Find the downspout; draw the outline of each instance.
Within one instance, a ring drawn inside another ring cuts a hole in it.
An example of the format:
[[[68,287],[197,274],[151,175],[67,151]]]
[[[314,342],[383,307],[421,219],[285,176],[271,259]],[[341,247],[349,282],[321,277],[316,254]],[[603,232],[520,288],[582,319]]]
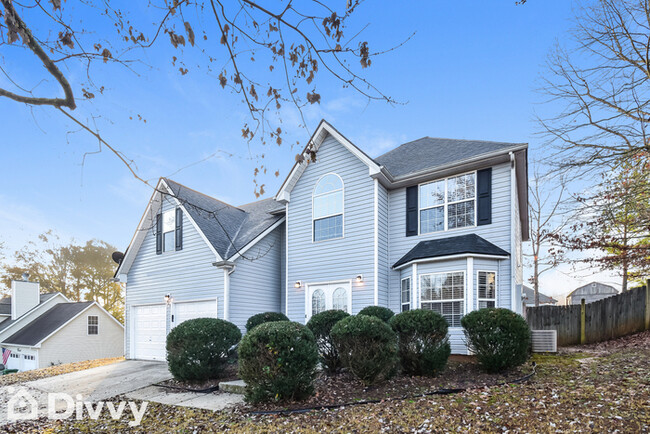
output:
[[[230,276],[235,270],[236,266],[234,262],[228,261],[221,261],[219,262],[214,262],[213,265],[219,269],[222,269],[224,273],[224,301],[223,305],[224,315],[224,320],[229,321],[230,319],[229,311],[230,299]]]
[[[510,278],[511,298],[511,310],[516,313],[516,276],[515,239],[515,220],[516,216],[515,211],[515,206],[519,206],[516,202],[516,187],[515,156],[513,151],[509,152],[511,169],[511,174],[510,178],[511,186],[511,193],[510,197],[511,207],[510,245],[510,268],[511,274]]]
[[[378,269],[379,269],[378,262],[379,264],[378,251],[379,248],[378,243],[378,199],[379,189],[378,187],[379,183],[377,177],[374,180],[374,273],[374,304],[376,307],[379,303],[379,290],[378,286],[379,282]]]

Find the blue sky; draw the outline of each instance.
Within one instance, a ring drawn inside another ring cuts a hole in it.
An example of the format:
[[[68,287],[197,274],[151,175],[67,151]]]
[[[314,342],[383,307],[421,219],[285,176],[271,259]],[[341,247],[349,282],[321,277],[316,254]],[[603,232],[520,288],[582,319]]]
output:
[[[543,98],[536,92],[546,56],[557,40],[563,41],[571,24],[573,1],[532,1],[517,7],[514,0],[445,2],[436,0],[411,2],[367,1],[356,13],[355,24],[371,23],[364,35],[374,49],[390,48],[416,31],[416,35],[401,48],[373,60],[373,66],[365,71],[367,78],[387,94],[407,104],[392,106],[379,102],[368,103],[361,96],[331,80],[320,79],[322,103],[306,110],[307,121],[312,130],[323,117],[373,157],[399,144],[424,136],[482,139],[531,143],[530,160],[538,159],[546,154],[534,113],[552,113],[553,106],[537,105]],[[236,205],[254,201],[253,162],[247,159],[248,151],[240,131],[247,114],[237,96],[221,90],[215,77],[193,67],[184,77],[168,61],[174,52],[166,40],[141,56],[151,68],[138,68],[139,76],[116,65],[99,65],[93,69],[95,81],[107,88],[105,94],[80,108],[76,114],[86,118],[91,113],[101,113],[103,117],[95,121],[107,140],[136,162],[140,174],[149,180],[168,175],[179,182]],[[0,239],[13,251],[44,230],[53,229],[66,239],[84,240],[97,237],[125,250],[152,191],[134,179],[112,153],[105,152],[83,156],[97,149],[97,142],[50,108],[30,108],[0,98],[3,162],[0,178],[0,198],[4,206],[0,209]],[[280,177],[268,175],[259,179],[272,196],[292,166],[296,152],[289,144],[265,148],[266,164],[271,173],[279,169]],[[6,67],[32,86],[45,76],[39,67],[19,52],[5,52]],[[292,136],[307,140],[307,132],[297,128],[296,113],[287,113],[282,127]],[[560,272],[546,278],[550,293],[565,293],[567,278]],[[235,157],[216,157],[176,173],[178,169],[220,151],[232,153]],[[74,89],[80,88],[84,71],[72,69],[67,72]],[[138,12],[146,19],[154,12],[144,9]],[[55,89],[52,83],[44,83],[40,90]],[[5,78],[0,76],[0,87],[8,86]],[[189,50],[185,54],[190,60],[193,55]],[[148,122],[137,121],[138,114]]]

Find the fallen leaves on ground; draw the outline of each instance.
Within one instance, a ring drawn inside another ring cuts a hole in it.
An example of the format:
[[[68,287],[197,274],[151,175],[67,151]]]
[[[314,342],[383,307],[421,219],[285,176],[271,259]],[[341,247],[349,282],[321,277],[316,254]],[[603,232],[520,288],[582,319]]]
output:
[[[18,383],[22,383],[35,380],[54,376],[67,373],[79,371],[115,363],[124,360],[123,356],[118,358],[107,358],[57,365],[52,366],[45,368],[19,372],[2,376],[0,376],[0,386],[5,386]]]
[[[521,384],[479,388],[452,395],[386,401],[378,403],[287,415],[252,415],[241,408],[220,412],[214,412],[150,403],[141,426],[132,428],[127,425],[131,417],[129,411],[121,421],[114,421],[105,413],[98,419],[52,421],[44,419],[5,426],[11,432],[131,432],[148,433],[189,432],[196,433],[222,431],[243,432],[444,432],[448,431],[469,432],[562,432],[567,431],[612,432],[647,432],[650,428],[650,350],[642,346],[613,345],[609,353],[601,354],[574,352],[555,355],[536,355],[532,358],[538,365],[537,374],[531,381]],[[594,360],[588,363],[579,363],[588,357]],[[467,375],[471,380],[472,372],[468,370]]]

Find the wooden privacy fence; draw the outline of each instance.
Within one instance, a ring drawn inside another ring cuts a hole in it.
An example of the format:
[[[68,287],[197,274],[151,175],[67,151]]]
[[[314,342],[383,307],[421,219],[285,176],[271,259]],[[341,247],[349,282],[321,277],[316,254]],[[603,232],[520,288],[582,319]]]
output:
[[[645,286],[631,289],[623,293],[594,302],[580,305],[526,307],[525,314],[527,321],[532,330],[557,330],[557,345],[562,346],[599,342],[650,329],[650,279]]]

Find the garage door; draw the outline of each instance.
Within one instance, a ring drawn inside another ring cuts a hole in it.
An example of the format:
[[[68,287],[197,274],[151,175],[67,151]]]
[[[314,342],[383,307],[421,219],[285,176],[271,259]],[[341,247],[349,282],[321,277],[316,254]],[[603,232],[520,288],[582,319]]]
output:
[[[189,319],[202,318],[208,317],[213,318],[217,318],[217,305],[216,300],[185,302],[180,302],[174,303],[174,316],[172,326],[175,326]]]
[[[166,342],[166,305],[135,306],[133,318],[134,330],[134,358],[148,360],[159,360],[164,361],[166,358],[165,346]]]
[[[17,369],[20,371],[26,371],[36,369],[38,368],[36,360],[36,354],[26,354],[17,352],[16,349],[12,348],[6,366],[7,369]]]

